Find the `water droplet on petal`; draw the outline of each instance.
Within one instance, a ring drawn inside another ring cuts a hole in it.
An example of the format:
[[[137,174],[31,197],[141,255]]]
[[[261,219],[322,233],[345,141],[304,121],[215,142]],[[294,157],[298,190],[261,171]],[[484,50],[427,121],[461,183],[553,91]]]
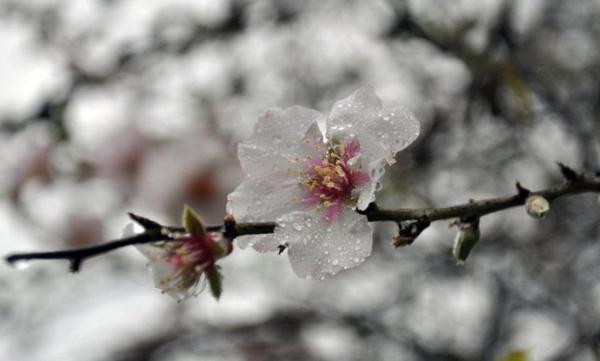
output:
[[[338,259],[334,259],[330,262],[334,265],[338,265],[339,264],[339,260]]]
[[[303,227],[300,223],[293,223],[292,226],[293,229],[297,231],[302,231]]]

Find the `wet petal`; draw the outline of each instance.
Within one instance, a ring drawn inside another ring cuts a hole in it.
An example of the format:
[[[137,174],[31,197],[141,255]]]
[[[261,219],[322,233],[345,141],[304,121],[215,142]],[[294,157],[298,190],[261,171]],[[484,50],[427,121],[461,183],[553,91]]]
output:
[[[330,223],[334,223],[337,222],[343,210],[342,200],[335,200],[331,205],[324,210],[324,217],[326,221]]]
[[[373,116],[381,111],[382,105],[381,101],[377,96],[372,87],[361,87],[348,97],[335,103],[327,121],[328,130],[332,127],[343,130],[357,126],[363,126],[368,125]]]
[[[238,145],[238,155],[243,170],[247,174],[258,178],[267,176],[276,178],[285,177],[292,161],[298,157],[302,158],[313,152],[313,147],[307,147],[304,141],[308,138],[313,142],[321,142],[317,121],[324,116],[317,111],[298,106],[294,106],[284,110],[280,109],[270,109],[258,119],[253,136]]]
[[[289,244],[289,258],[295,273],[300,277],[309,279],[314,278],[323,278],[330,275],[334,275],[342,269],[352,268],[362,263],[371,252],[373,230],[367,221],[366,217],[351,211],[344,211],[336,222],[330,224],[320,215],[314,212],[294,212],[281,217],[278,221],[279,226],[275,230],[276,239]]]
[[[156,246],[148,244],[139,244],[134,247],[147,258],[151,262],[157,261],[164,258],[168,254],[163,248]]]
[[[364,87],[357,90],[351,95],[335,104],[327,121],[328,132],[343,130],[341,131],[368,132],[375,139],[386,152],[385,158],[389,164],[394,163],[394,157],[397,152],[405,148],[418,137],[420,130],[419,122],[416,118],[408,109],[401,107],[389,107],[383,108],[380,100],[375,93],[373,87]]]
[[[416,140],[420,132],[420,125],[414,114],[404,107],[387,107],[380,113],[376,117],[368,129],[375,138],[380,140],[381,143],[387,151],[387,160],[389,164],[394,163],[394,157],[396,153],[402,150]]]
[[[300,205],[298,203],[302,195],[302,191],[298,183],[295,179],[284,183],[276,184],[247,177],[228,197],[227,212],[233,215],[237,222],[272,222],[278,217],[282,215],[299,209]],[[244,236],[237,239],[237,243],[240,248],[245,248],[251,246],[260,252],[272,252],[276,251],[279,244],[271,235],[263,235],[259,236]]]

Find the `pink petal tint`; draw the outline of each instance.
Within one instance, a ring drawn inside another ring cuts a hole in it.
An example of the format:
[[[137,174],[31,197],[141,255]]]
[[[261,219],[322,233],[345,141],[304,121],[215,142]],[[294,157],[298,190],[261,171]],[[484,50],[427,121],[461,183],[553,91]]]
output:
[[[324,149],[321,159],[308,158],[302,163],[301,184],[306,191],[300,202],[308,208],[316,207],[317,212],[323,211],[323,217],[329,223],[336,222],[343,210],[343,204],[355,205],[356,200],[353,196],[352,191],[370,180],[370,176],[353,165],[352,161],[360,155],[360,143],[358,139],[354,138],[344,144],[336,144],[323,147],[317,144],[317,149]]]

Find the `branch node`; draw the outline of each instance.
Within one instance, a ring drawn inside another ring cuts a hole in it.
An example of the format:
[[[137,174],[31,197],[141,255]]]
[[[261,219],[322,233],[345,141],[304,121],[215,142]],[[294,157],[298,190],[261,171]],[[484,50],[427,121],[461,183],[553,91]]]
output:
[[[397,222],[399,229],[398,235],[394,237],[392,243],[395,248],[398,248],[406,246],[411,245],[414,241],[431,223],[428,217],[424,216],[416,220],[405,221],[401,222]]]
[[[73,273],[75,273],[79,272],[80,269],[83,262],[83,259],[81,258],[72,258],[70,261],[69,267],[69,271]]]
[[[519,181],[516,182],[516,186],[518,193],[517,195],[518,199],[519,199],[524,202],[530,195],[531,193],[531,191],[523,186],[522,185]]]
[[[577,180],[581,178],[581,174],[579,174],[571,168],[560,162],[556,162],[564,178],[568,181],[573,181]]]
[[[128,212],[129,217],[136,223],[141,226],[146,230],[150,230],[159,229],[163,227],[163,226],[156,222],[144,217],[135,214],[131,212]]]
[[[228,239],[232,240],[238,236],[238,233],[236,229],[236,221],[232,214],[226,214],[224,218],[224,229],[223,236]]]

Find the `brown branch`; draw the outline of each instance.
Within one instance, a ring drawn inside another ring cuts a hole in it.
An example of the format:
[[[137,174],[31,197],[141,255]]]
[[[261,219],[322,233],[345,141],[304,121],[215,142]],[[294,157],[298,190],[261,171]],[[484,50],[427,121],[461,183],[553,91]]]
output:
[[[427,218],[430,222],[455,218],[479,217],[514,207],[521,206],[525,203],[525,199],[520,192],[515,195],[495,198],[485,199],[454,206],[438,208],[396,209],[386,209],[380,208],[373,204],[362,213],[366,215],[369,221],[393,221],[397,222]],[[544,197],[550,202],[560,197],[589,192],[600,193],[600,177],[594,177],[578,176],[576,180],[567,181],[561,185],[530,193],[530,195],[538,195]]]
[[[510,196],[471,201],[467,203],[454,206],[437,208],[395,209],[383,209],[373,203],[365,210],[358,213],[365,215],[370,222],[385,221],[393,221],[399,223],[402,240],[397,241],[403,244],[410,244],[431,222],[456,218],[461,220],[465,220],[477,218],[507,209],[524,205],[527,197],[535,195],[542,196],[550,202],[560,197],[589,192],[600,193],[600,176],[584,176],[559,163],[560,169],[565,179],[563,184],[546,189],[532,192],[517,183],[515,195]],[[145,228],[145,232],[134,236],[113,241],[98,245],[78,249],[48,252],[22,253],[9,255],[4,259],[9,263],[39,259],[65,259],[70,261],[70,269],[74,272],[78,271],[83,261],[89,258],[103,254],[119,248],[137,244],[155,243],[161,241],[173,241],[186,230],[181,227],[166,227],[145,218],[129,213],[130,217],[137,223]],[[252,223],[235,223],[229,215],[223,225],[208,226],[207,230],[213,232],[222,232],[231,239],[241,236],[273,233],[276,226],[276,222]]]

